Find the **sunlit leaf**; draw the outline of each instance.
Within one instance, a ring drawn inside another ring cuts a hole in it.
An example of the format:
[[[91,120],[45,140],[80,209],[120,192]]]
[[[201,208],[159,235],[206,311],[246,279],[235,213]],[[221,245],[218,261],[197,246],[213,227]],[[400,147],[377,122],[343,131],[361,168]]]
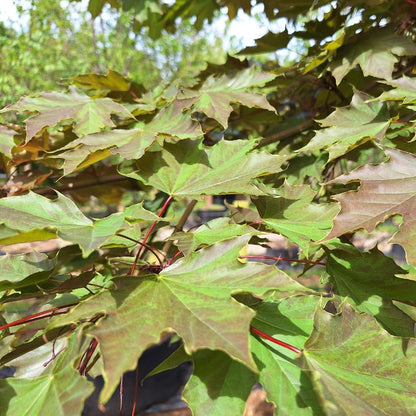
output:
[[[331,65],[331,71],[338,84],[356,65],[360,66],[364,76],[371,76],[391,80],[394,66],[398,61],[398,56],[409,55],[414,55],[416,52],[416,46],[412,40],[408,37],[400,36],[393,31],[391,26],[387,26],[383,28],[378,27],[360,34],[353,43],[344,47],[341,57]]]
[[[276,405],[276,414],[287,415],[323,415],[318,398],[309,379],[292,360],[296,357],[295,353],[253,334],[251,338],[251,347],[254,358],[260,371],[259,381],[266,390],[268,399]],[[269,301],[259,305],[256,309],[257,314],[252,324],[256,328],[269,335],[279,340],[301,349],[313,330],[313,316],[319,300],[318,296],[293,296],[276,301]]]
[[[363,143],[370,140],[383,138],[386,131],[390,124],[390,117],[385,104],[377,102],[366,102],[371,98],[363,93],[358,92],[353,96],[350,107],[338,108],[325,119],[320,122],[322,129],[317,131],[316,135],[312,139],[307,145],[299,150],[304,151],[325,150],[329,152],[329,157],[328,161],[338,158]]]
[[[176,102],[160,111],[150,123],[144,124],[140,127],[128,130],[115,129],[84,136],[71,142],[60,150],[54,157],[63,159],[63,167],[65,175],[70,173],[75,170],[92,164],[113,154],[118,154],[127,159],[139,159],[152,144],[159,138],[162,140],[175,140],[201,137],[203,133],[199,125],[191,119],[190,114],[182,111],[182,106]],[[93,159],[95,155],[97,160]]]
[[[281,170],[280,166],[285,161],[284,157],[263,153],[250,152],[256,143],[238,140],[230,142],[222,141],[211,147],[206,147],[198,140],[186,140],[175,144],[165,143],[163,151],[147,153],[139,161],[124,164],[120,172],[125,175],[141,181],[171,195],[178,196],[196,197],[202,195],[237,193],[260,195],[264,193],[252,182],[254,178]]]
[[[275,74],[259,72],[249,68],[231,76],[227,75],[223,75],[219,78],[211,77],[207,79],[198,91],[190,90],[185,90],[178,96],[181,98],[191,99],[192,107],[193,111],[199,111],[216,120],[224,127],[228,127],[228,119],[233,109],[230,103],[237,103],[242,104],[248,107],[256,107],[275,112],[275,110],[269,103],[263,95],[255,92],[248,92],[248,88],[261,86],[275,78]]]
[[[416,83],[415,79],[409,77],[403,76],[399,78],[394,80],[383,81],[384,83],[393,87],[391,90],[383,92],[377,99],[381,101],[384,100],[403,100],[403,103],[416,103]]]
[[[115,280],[118,289],[103,292],[76,307],[69,316],[61,316],[54,321],[53,325],[62,325],[100,313],[105,313],[106,317],[100,321],[90,333],[99,340],[104,363],[105,378],[108,382],[102,393],[102,400],[108,399],[116,386],[122,373],[135,367],[137,358],[147,346],[158,341],[161,333],[168,330],[177,332],[183,339],[188,354],[204,348],[221,350],[248,366],[255,369],[249,350],[249,326],[254,313],[251,309],[235,301],[231,295],[240,292],[249,292],[260,296],[270,290],[275,289],[280,292],[301,291],[303,287],[272,266],[256,263],[242,263],[237,260],[239,252],[247,242],[247,237],[226,241],[196,252],[165,269],[158,275],[151,275],[135,278],[130,277]],[[120,351],[124,348],[129,348],[130,353],[120,357]]]
[[[0,290],[5,290],[5,288],[10,288],[15,287],[12,283],[20,282],[29,276],[38,273],[52,270],[54,266],[54,260],[49,259],[47,255],[42,253],[32,252],[33,253],[21,254],[7,254],[0,257],[0,267],[1,271],[0,282]],[[44,280],[47,277],[43,277]]]
[[[29,194],[18,196],[0,199],[0,206],[2,210],[2,218],[6,226],[12,229],[23,233],[38,229],[48,229],[57,230],[58,236],[67,241],[70,241],[80,245],[86,257],[95,249],[107,241],[111,237],[123,226],[124,220],[124,213],[116,213],[104,218],[93,221],[85,216],[71,200],[60,193],[56,199],[52,200],[31,192]],[[4,240],[0,240],[0,243],[4,243]],[[131,213],[132,207],[129,212]]]
[[[324,237],[331,228],[333,219],[339,210],[337,204],[319,204],[312,202],[315,194],[307,185],[295,186],[286,185],[280,189],[281,196],[277,197],[260,197],[253,200],[259,212],[260,216],[266,225],[275,231],[289,238],[292,243],[297,243],[307,257],[311,243],[318,241]]]
[[[14,139],[15,131],[8,128],[2,125],[0,125],[0,153],[4,154],[6,156],[10,159],[12,158],[12,149],[15,145]]]
[[[15,111],[26,113],[38,113],[26,120],[27,133],[26,137],[26,141],[31,140],[34,135],[46,127],[52,127],[61,121],[70,120],[74,121],[74,132],[79,136],[93,133],[101,131],[104,127],[116,127],[110,115],[115,114],[121,117],[130,118],[132,116],[126,108],[108,98],[99,98],[94,100],[86,95],[82,95],[72,87],[68,93],[48,92],[41,93],[39,96],[21,98],[18,102],[5,108],[0,112]]]
[[[247,225],[230,224],[230,219],[227,217],[221,217],[208,222],[208,223],[202,225],[193,231],[183,232],[176,232],[170,239],[177,240],[176,244],[181,251],[186,255],[188,255],[200,246],[206,246],[243,235],[248,234],[252,235],[259,234],[255,229]]]
[[[342,210],[335,218],[333,228],[325,240],[361,229],[371,232],[377,224],[396,214],[403,215],[403,225],[390,241],[403,246],[409,263],[416,264],[416,247],[413,235],[413,231],[416,224],[413,214],[416,202],[416,158],[412,155],[392,149],[384,150],[391,160],[378,165],[367,165],[357,169],[349,174],[338,177],[331,182],[347,183],[351,181],[361,181],[359,191],[351,191],[333,197],[341,203]]]
[[[65,416],[72,416],[81,414],[83,402],[93,390],[93,386],[72,367],[73,354],[76,353],[75,348],[75,336],[70,338],[70,344],[66,351],[62,353],[57,357],[56,362],[50,364],[53,368],[52,372],[32,379],[22,378],[9,378],[4,380],[0,380],[0,416],[41,416],[49,414],[53,414]]]
[[[305,345],[305,351],[302,358],[303,368],[312,372],[311,377],[315,386],[315,391],[319,394],[324,407],[325,414],[334,416],[359,414],[373,416],[387,415],[392,416],[412,415],[416,406],[416,379],[413,371],[408,371],[416,365],[415,340],[404,340],[390,335],[379,327],[372,316],[356,313],[346,302],[342,307],[342,314],[332,315],[320,309],[316,310],[313,333]]]
[[[345,250],[340,249],[328,251],[327,266],[327,271],[331,277],[334,293],[348,298],[350,303],[354,303],[358,310],[374,316],[381,325],[392,334],[405,337],[414,336],[415,322],[393,304],[393,300],[414,303],[416,292],[416,282],[402,278],[395,277],[396,275],[403,274],[404,270],[398,266],[393,260],[375,249],[367,253],[362,252],[347,245]]]

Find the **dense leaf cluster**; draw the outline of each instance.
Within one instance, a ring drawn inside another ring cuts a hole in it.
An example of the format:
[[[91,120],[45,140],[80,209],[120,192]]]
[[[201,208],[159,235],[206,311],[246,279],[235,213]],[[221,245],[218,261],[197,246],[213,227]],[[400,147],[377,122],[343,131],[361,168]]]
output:
[[[416,95],[414,30],[416,5],[405,0],[316,2],[263,0],[264,14],[271,22],[284,16],[289,31],[268,34],[221,65],[208,65],[191,83],[178,80],[167,86],[149,90],[118,73],[79,75],[66,92],[47,92],[25,97],[1,110],[8,120],[0,125],[0,168],[6,173],[0,201],[0,243],[7,254],[0,256],[0,358],[0,365],[17,366],[16,376],[0,381],[0,415],[80,414],[93,385],[83,376],[88,372],[104,375],[105,385],[99,397],[104,404],[111,396],[125,371],[135,369],[138,357],[165,333],[174,333],[183,340],[183,348],[167,360],[162,369],[191,360],[195,369],[183,394],[195,415],[242,414],[253,383],[261,382],[278,415],[416,415],[415,337],[416,303],[416,251],[414,241],[416,197],[414,126]],[[108,3],[114,8],[135,9],[136,27],[148,27],[154,39],[164,31],[175,31],[183,18],[194,18],[197,29],[212,19],[219,7],[226,7],[232,20],[240,9],[250,14],[252,1],[119,1],[89,0],[89,10],[95,18]],[[406,264],[399,265],[376,247],[363,252],[358,240],[381,224],[394,229],[392,242],[404,248]],[[238,194],[235,204],[228,203],[224,216],[196,226],[192,211],[206,207],[207,196]],[[288,260],[303,266],[284,272],[278,259],[258,253],[278,238],[299,249],[299,257]],[[305,54],[288,68],[280,65],[271,53],[286,47],[293,37],[304,42]],[[33,242],[54,242],[47,254],[33,250]]]

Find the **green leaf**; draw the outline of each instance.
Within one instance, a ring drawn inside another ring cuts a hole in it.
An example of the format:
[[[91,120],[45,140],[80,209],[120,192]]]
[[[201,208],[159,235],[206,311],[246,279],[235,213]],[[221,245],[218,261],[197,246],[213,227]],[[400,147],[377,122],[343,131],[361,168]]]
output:
[[[356,65],[360,65],[362,71],[365,76],[371,76],[383,79],[391,79],[395,64],[398,62],[397,56],[412,55],[416,54],[416,46],[412,40],[408,37],[400,36],[394,32],[390,24],[383,28],[378,27],[370,30],[364,31],[356,37],[355,42],[343,47],[340,59],[336,60],[331,66],[331,71],[338,84]]]
[[[93,221],[85,216],[71,200],[63,195],[58,193],[58,197],[52,200],[31,192],[25,195],[11,197],[0,199],[0,206],[2,210],[3,220],[5,225],[10,228],[21,233],[21,237],[28,231],[28,238],[33,238],[29,231],[39,229],[56,229],[58,236],[67,241],[70,241],[80,246],[85,257],[103,244],[119,230],[124,224],[124,213],[116,213],[104,218]],[[141,207],[137,207],[135,215],[139,215],[138,211],[145,211],[143,215],[148,216],[149,213]],[[0,244],[10,240],[7,236],[5,240],[0,240]],[[129,213],[134,212],[131,207]],[[29,239],[25,241],[33,241]]]
[[[109,69],[107,75],[91,73],[77,76],[70,78],[73,84],[87,89],[96,90],[123,91],[128,91],[130,87],[130,81],[123,76],[117,72]]]
[[[1,271],[0,290],[4,290],[14,287],[18,287],[20,286],[15,284],[21,282],[29,276],[46,271],[51,271],[54,267],[54,261],[48,258],[46,254],[34,252],[24,254],[6,254],[0,257],[0,267]],[[40,280],[44,280],[46,277],[39,276]]]
[[[72,367],[71,361],[73,360],[75,351],[75,336],[69,337],[69,345],[66,350],[58,356],[52,372],[49,374],[42,375],[33,379],[11,378],[0,380],[0,416],[41,416],[54,414],[65,416],[72,416],[81,414],[83,402],[92,392],[93,386]]]
[[[14,139],[15,131],[8,128],[4,126],[0,125],[0,153],[4,154],[7,158],[11,159],[12,157],[12,149],[15,145]]]
[[[119,104],[108,98],[103,98],[93,99],[86,95],[82,95],[73,88],[71,88],[69,93],[45,92],[36,97],[23,97],[15,104],[9,106],[0,111],[1,112],[14,111],[28,113],[38,113],[26,120],[27,131],[26,142],[30,141],[34,135],[46,127],[52,127],[62,121],[71,120],[74,122],[74,132],[79,136],[98,132],[106,127],[116,127],[111,118],[112,113],[122,117],[132,118],[133,117],[127,109]]]
[[[230,218],[226,217],[220,217],[202,225],[193,231],[183,232],[178,232],[172,235],[169,239],[177,240],[176,244],[180,251],[185,255],[189,255],[199,247],[203,246],[212,245],[216,243],[247,234],[253,235],[262,234],[251,227],[247,225],[239,225],[230,223]]]
[[[403,339],[392,336],[380,328],[371,316],[355,312],[351,306],[345,303],[342,307],[342,313],[334,316],[320,309],[316,311],[312,335],[306,343],[302,363],[304,369],[312,372],[312,379],[316,391],[321,397],[325,412],[329,416],[350,415],[391,416],[414,415],[416,407],[416,381],[415,374],[412,370],[416,364],[416,347],[415,340]]]
[[[276,76],[270,73],[259,72],[252,68],[249,68],[232,75],[223,75],[218,78],[212,77],[208,78],[198,91],[192,90],[184,90],[179,94],[179,98],[191,99],[192,107],[193,111],[199,111],[216,120],[225,128],[228,126],[228,119],[233,109],[230,103],[238,103],[248,107],[256,107],[275,112],[276,110],[269,104],[264,95],[252,92],[247,92],[249,88],[261,86],[267,82],[273,80]]]
[[[284,32],[278,33],[269,32],[261,38],[255,40],[256,45],[247,47],[242,50],[238,52],[238,55],[245,55],[263,53],[269,52],[273,52],[280,49],[286,48],[288,43],[292,37],[288,34],[287,30],[282,31]]]
[[[105,0],[89,0],[88,7],[88,11],[90,12],[92,17],[95,18],[101,13],[103,8],[107,1]]]
[[[414,337],[414,321],[393,304],[392,300],[414,303],[416,292],[416,282],[402,278],[397,278],[396,275],[406,273],[401,267],[397,266],[393,259],[387,257],[376,249],[366,253],[346,245],[347,250],[340,249],[327,251],[327,271],[331,277],[334,293],[347,298],[361,312],[374,316],[381,325],[392,334],[405,337]],[[369,273],[369,265],[371,265],[371,270]]]
[[[403,76],[397,79],[382,82],[395,88],[384,92],[376,99],[381,101],[386,100],[403,100],[403,104],[412,103],[416,103],[416,84],[415,79],[409,77]]]
[[[71,142],[53,155],[52,157],[63,159],[63,167],[65,175],[96,162],[94,155],[100,160],[113,154],[118,154],[126,159],[138,159],[142,157],[145,152],[157,139],[175,141],[181,139],[185,139],[201,137],[203,133],[199,125],[191,119],[190,114],[182,111],[182,106],[178,105],[176,100],[173,104],[160,111],[150,123],[145,124],[141,127],[128,130],[124,130],[116,129],[84,136]]]
[[[158,275],[153,275],[115,279],[117,289],[103,292],[74,308],[69,316],[56,317],[51,325],[60,326],[104,312],[106,316],[89,333],[99,340],[104,366],[104,372],[107,383],[102,394],[102,401],[108,399],[118,383],[121,374],[127,370],[135,368],[137,359],[147,346],[158,341],[161,333],[168,330],[176,332],[184,341],[186,352],[191,353],[204,348],[221,350],[255,370],[249,349],[249,327],[254,314],[252,310],[234,300],[231,295],[244,292],[250,292],[260,296],[273,289],[283,293],[299,290],[303,292],[303,287],[272,266],[259,263],[242,263],[237,260],[239,252],[246,244],[249,237],[245,236],[234,240],[228,240],[211,247],[198,251],[166,268]],[[129,354],[120,355],[120,351],[129,349]]]
[[[259,380],[267,392],[268,399],[276,405],[276,414],[287,415],[306,415],[315,416],[324,414],[320,406],[317,396],[309,379],[293,361],[294,353],[287,350],[262,338],[252,335],[251,340],[251,349],[256,363],[261,372]],[[281,341],[302,349],[313,329],[313,316],[320,298],[313,296],[293,296],[276,301],[267,301],[256,307],[257,315],[251,324],[256,328]]]
[[[173,196],[194,197],[205,195],[236,193],[259,195],[264,193],[253,183],[253,179],[259,176],[281,171],[280,167],[286,158],[262,152],[257,153],[251,152],[256,143],[243,140],[237,140],[230,142],[222,141],[211,147],[206,147],[198,140],[186,140],[175,144],[165,143],[163,151],[147,153],[138,161],[123,164],[120,173],[126,176],[131,177]]]
[[[280,196],[275,198],[269,197],[260,197],[253,200],[261,217],[266,225],[275,231],[287,237],[294,243],[299,245],[306,257],[312,243],[321,240],[328,232],[332,225],[332,221],[339,210],[337,204],[319,204],[312,202],[315,195],[311,188],[305,185],[293,186],[286,184],[280,190]]]
[[[4,245],[15,244],[34,241],[41,241],[53,239],[57,238],[57,235],[55,231],[46,229],[37,229],[25,232],[19,232],[18,230],[14,230],[7,227],[3,224],[0,224],[0,244]]]
[[[340,182],[345,184],[352,181],[361,181],[359,191],[351,191],[332,197],[341,203],[342,210],[335,218],[333,228],[324,241],[328,240],[346,233],[362,229],[371,232],[377,224],[396,214],[400,214],[403,219],[403,223],[399,230],[390,241],[402,245],[406,252],[407,261],[412,264],[416,264],[416,247],[413,236],[416,224],[413,213],[416,208],[416,158],[412,155],[392,149],[385,149],[385,153],[389,156],[390,161],[377,165],[367,165],[357,169],[349,174],[340,176],[328,183]]]
[[[186,386],[183,395],[191,408],[194,416],[217,415],[243,415],[246,404],[246,401],[254,384],[258,381],[258,375],[244,365],[230,357],[221,351],[212,351],[204,350],[196,352],[193,356],[194,370],[192,375]]]
[[[302,152],[320,150],[324,149],[329,152],[329,157],[328,162],[341,156],[365,142],[376,138],[382,139],[390,124],[390,117],[385,103],[373,102],[367,102],[372,97],[360,92],[356,92],[353,97],[350,106],[342,108],[338,108],[325,119],[318,122],[325,128],[318,131],[309,143],[298,151]]]

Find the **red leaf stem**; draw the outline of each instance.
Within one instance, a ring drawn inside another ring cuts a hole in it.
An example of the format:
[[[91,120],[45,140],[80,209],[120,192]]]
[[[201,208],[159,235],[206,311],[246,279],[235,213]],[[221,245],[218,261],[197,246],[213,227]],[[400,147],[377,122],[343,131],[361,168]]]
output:
[[[94,339],[90,342],[90,344],[80,362],[78,365],[77,369],[81,375],[85,376],[86,374],[86,370],[88,363],[92,356],[98,344],[98,340]]]
[[[138,397],[139,381],[139,367],[137,364],[136,371],[135,389],[135,393],[133,405],[131,416],[133,416],[137,413],[135,413],[137,402]]]
[[[177,257],[181,254],[182,254],[182,251],[177,251],[172,258],[169,259],[166,264],[166,267],[170,266]]]
[[[263,224],[263,221],[261,220],[259,221],[254,222],[247,224],[250,226]]]
[[[135,92],[131,90],[129,91],[131,95],[132,95],[134,99],[138,100],[139,99],[138,96],[134,93]]]
[[[157,223],[157,220],[155,220],[147,232],[143,239],[142,244],[139,249],[137,253],[131,270],[130,273],[131,277],[133,275],[136,268],[137,262],[140,257],[143,248],[146,243],[146,242],[153,230]],[[169,196],[162,207],[158,215],[159,219],[161,217],[166,210],[173,198],[173,196]]]
[[[317,265],[321,265],[325,266],[326,264],[322,262],[317,262],[306,260],[302,260],[286,258],[270,256],[250,255],[242,255],[241,258],[249,258],[263,260],[287,261],[290,262],[303,263]]]
[[[299,349],[291,345],[277,339],[263,332],[252,326],[250,326],[250,330],[261,337],[270,341],[276,344],[286,348],[298,354],[302,354],[302,350]]]
[[[76,305],[75,302],[74,304],[66,305],[50,309],[33,314],[25,317],[4,325],[0,327],[0,331],[7,328],[34,321],[42,319],[51,317],[58,314],[63,314],[69,312],[67,311],[63,311],[56,313],[54,312],[60,309],[64,309]]]
[[[163,264],[158,254],[154,248],[147,244],[134,239],[124,235],[120,233],[116,233],[116,235],[134,242],[146,248],[150,251],[151,251],[158,261],[160,266],[163,267]]]

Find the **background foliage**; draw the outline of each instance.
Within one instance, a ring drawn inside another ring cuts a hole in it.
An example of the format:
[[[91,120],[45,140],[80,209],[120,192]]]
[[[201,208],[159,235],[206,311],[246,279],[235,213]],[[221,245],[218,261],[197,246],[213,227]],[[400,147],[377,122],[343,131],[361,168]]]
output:
[[[0,126],[0,168],[5,172],[1,196],[0,243],[8,254],[1,255],[0,364],[18,367],[15,376],[0,381],[0,415],[79,414],[93,387],[84,374],[102,374],[106,382],[99,399],[105,404],[116,388],[123,373],[136,367],[138,357],[164,334],[173,332],[182,339],[184,346],[161,366],[166,368],[191,360],[195,368],[183,394],[195,415],[242,414],[253,383],[261,382],[278,415],[415,415],[415,271],[414,218],[416,186],[414,132],[416,85],[414,76],[416,4],[411,0],[367,1],[233,1],[90,0],[86,11],[76,3],[67,8],[55,0],[44,0],[19,9],[29,20],[25,28],[1,26],[3,120]],[[253,45],[225,58],[221,41],[210,36],[216,30],[210,25],[222,11],[232,20],[240,13],[250,14],[254,8],[271,30]],[[404,249],[405,261],[397,262],[376,246],[363,252],[360,241],[380,226],[394,235],[391,241]],[[204,223],[191,213],[206,206],[206,196],[238,194],[238,203],[228,203],[222,217]],[[284,272],[281,259],[258,252],[272,245],[277,236],[300,250],[298,258],[285,259],[302,266]],[[26,244],[18,254],[12,244],[54,241],[51,251],[40,253]],[[286,29],[276,32],[278,19],[285,19]],[[58,89],[57,80],[65,76],[65,87]]]

